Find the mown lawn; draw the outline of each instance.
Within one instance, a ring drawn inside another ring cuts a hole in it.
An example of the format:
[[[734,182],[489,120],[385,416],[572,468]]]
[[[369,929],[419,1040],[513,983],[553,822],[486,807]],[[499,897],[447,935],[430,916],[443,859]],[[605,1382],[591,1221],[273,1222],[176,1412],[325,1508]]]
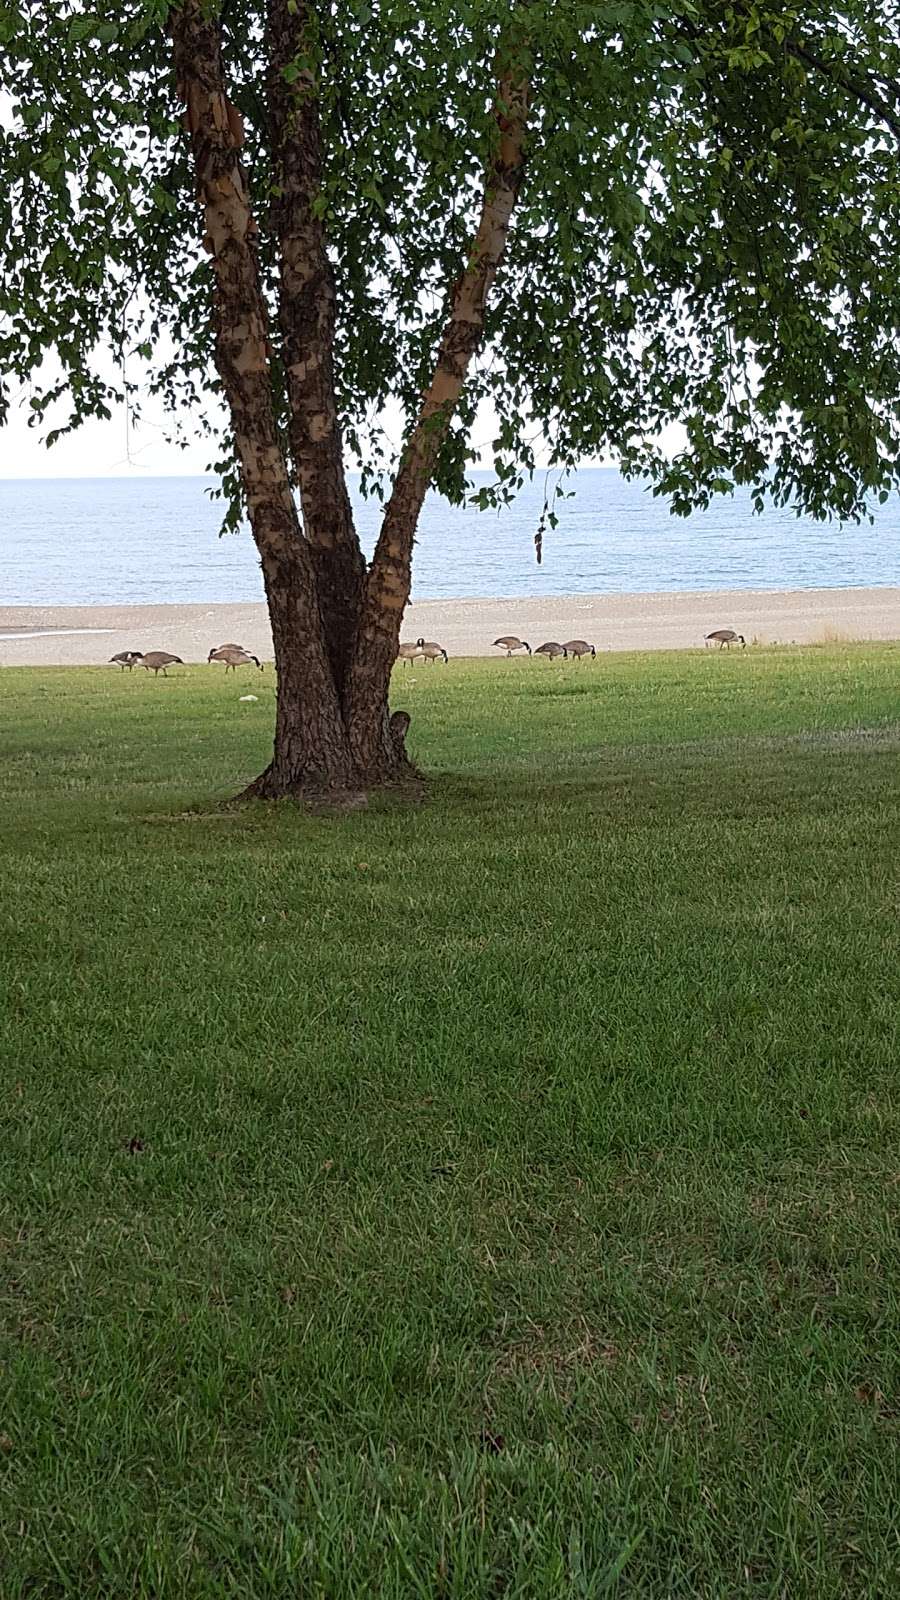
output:
[[[201,666],[159,681],[109,670],[0,672],[0,849],[2,856],[0,1219],[0,1592],[4,1600],[205,1600],[552,1597],[895,1596],[900,1590],[900,1172],[898,954],[900,803],[900,647],[865,647],[606,657],[579,665],[516,660],[400,670],[396,703],[413,711],[412,747],[434,782],[424,807],[381,806],[338,818],[218,806],[265,764],[271,716],[271,674],[236,681]]]

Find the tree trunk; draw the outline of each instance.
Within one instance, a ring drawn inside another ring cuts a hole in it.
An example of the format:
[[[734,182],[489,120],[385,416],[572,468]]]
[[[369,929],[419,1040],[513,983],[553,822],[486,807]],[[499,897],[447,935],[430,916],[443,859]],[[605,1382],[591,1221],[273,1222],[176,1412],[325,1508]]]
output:
[[[308,62],[313,53],[314,33],[308,0],[269,0],[267,30],[269,124],[276,183],[272,214],[280,249],[279,318],[290,405],[290,444],[300,492],[305,534],[310,546],[328,652],[339,694],[344,692],[355,638],[366,568],[354,526],[343,461],[342,441],[336,411],[334,373],[335,294],[333,271],[326,252],[323,226],[314,209],[321,189],[321,154],[315,78],[305,63],[290,83],[284,76],[285,68]]]
[[[333,706],[334,688],[330,676],[327,685],[316,679],[301,647],[303,627],[297,623],[303,611],[303,578],[292,561],[281,563],[264,560],[263,571],[276,662],[277,692],[273,761],[246,792],[260,798],[354,790],[367,786],[363,777],[355,770],[339,705]]]
[[[419,514],[472,359],[482,344],[488,295],[505,248],[510,220],[522,180],[529,90],[521,72],[507,68],[500,76],[494,113],[499,132],[496,149],[486,173],[481,215],[466,266],[452,293],[450,310],[439,349],[434,375],[403,457],[385,515],[363,595],[357,643],[350,676],[346,710],[353,758],[365,766],[378,763],[384,750],[385,726],[373,714],[373,707],[386,700],[391,671],[396,658],[401,622],[410,591],[412,550]]]

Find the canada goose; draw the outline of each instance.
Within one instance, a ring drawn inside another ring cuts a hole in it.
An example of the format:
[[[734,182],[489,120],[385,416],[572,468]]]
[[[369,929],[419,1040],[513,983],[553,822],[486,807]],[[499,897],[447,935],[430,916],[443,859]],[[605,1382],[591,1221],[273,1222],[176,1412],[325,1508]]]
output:
[[[549,659],[554,659],[560,657],[566,658],[567,654],[567,648],[555,641],[550,641],[543,644],[536,649],[534,653],[546,656]]]
[[[167,652],[159,651],[153,651],[140,655],[135,664],[143,666],[146,670],[152,670],[156,676],[161,670],[164,676],[167,676],[166,667],[171,664],[184,664],[182,658]]]
[[[262,672],[263,666],[257,657],[238,646],[226,645],[210,651],[208,658],[208,663],[217,662],[224,662],[226,674],[229,668],[236,671],[238,666],[253,664]]]
[[[431,641],[427,642],[423,642],[421,646],[421,653],[425,660],[429,660],[433,663],[439,659],[443,660],[445,665],[448,661],[448,655],[446,650],[436,642]]]
[[[421,657],[425,644],[424,638],[419,638],[415,643],[411,642],[404,642],[400,643],[398,651],[398,658],[408,664],[410,664]]]
[[[728,628],[713,631],[705,637],[705,648],[717,644],[720,649],[728,648],[735,643],[740,643],[742,649],[746,647],[745,637]]]
[[[594,646],[586,641],[578,639],[578,640],[567,641],[564,648],[568,655],[575,659],[579,659],[580,657],[590,655],[592,659],[596,657],[596,650]]]
[[[117,653],[110,659],[109,664],[116,664],[123,670],[127,669],[131,672],[135,665],[141,658],[141,652],[129,650],[125,650]]]
[[[507,657],[511,657],[513,653],[524,649],[531,656],[531,648],[527,641],[520,639],[516,636],[501,636],[493,642],[494,646],[505,649]]]

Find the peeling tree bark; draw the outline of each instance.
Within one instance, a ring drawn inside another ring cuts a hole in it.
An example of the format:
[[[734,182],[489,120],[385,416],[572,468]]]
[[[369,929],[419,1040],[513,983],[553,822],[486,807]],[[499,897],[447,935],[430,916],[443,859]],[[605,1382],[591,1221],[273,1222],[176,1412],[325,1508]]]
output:
[[[323,227],[313,208],[321,187],[320,136],[314,79],[305,66],[290,84],[283,70],[309,54],[312,35],[310,8],[305,0],[269,0],[267,30],[269,123],[277,190],[271,209],[280,249],[279,317],[290,404],[290,444],[300,492],[305,534],[310,546],[329,655],[339,694],[343,693],[350,665],[366,568],[355,530],[345,476],[341,436],[336,412],[334,370],[335,291],[333,270],[327,256]]]
[[[499,81],[495,117],[499,131],[497,147],[486,174],[481,215],[464,272],[455,287],[432,379],[398,471],[364,589],[355,655],[351,671],[346,713],[354,758],[368,768],[390,761],[391,743],[387,717],[387,696],[391,670],[396,658],[401,621],[410,593],[412,551],[417,520],[472,359],[483,342],[487,299],[506,244],[510,221],[522,180],[529,95],[528,84],[516,73],[505,73]],[[380,719],[371,713],[380,700],[384,710]]]
[[[267,319],[254,246],[255,226],[238,149],[240,126],[226,94],[218,21],[202,0],[187,0],[170,15],[176,76],[186,107],[186,125],[191,141],[197,184],[215,276],[214,314],[216,363],[227,396],[251,527],[260,554],[272,627],[278,677],[275,748],[272,764],[252,788],[266,797],[300,789],[351,788],[356,780],[340,703],[327,651],[309,547],[302,536],[274,416],[269,359]]]

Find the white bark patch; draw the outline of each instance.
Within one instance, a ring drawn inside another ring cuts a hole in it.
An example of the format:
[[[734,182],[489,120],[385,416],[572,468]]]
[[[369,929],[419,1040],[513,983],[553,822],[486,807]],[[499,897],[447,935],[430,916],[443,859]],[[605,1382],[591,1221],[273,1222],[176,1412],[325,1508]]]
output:
[[[248,339],[236,345],[232,360],[236,371],[242,375],[254,372],[259,372],[267,370],[267,359],[264,344]]]
[[[308,431],[310,439],[314,443],[322,442],[329,437],[333,428],[333,420],[325,413],[321,412],[309,418],[308,423]]]

